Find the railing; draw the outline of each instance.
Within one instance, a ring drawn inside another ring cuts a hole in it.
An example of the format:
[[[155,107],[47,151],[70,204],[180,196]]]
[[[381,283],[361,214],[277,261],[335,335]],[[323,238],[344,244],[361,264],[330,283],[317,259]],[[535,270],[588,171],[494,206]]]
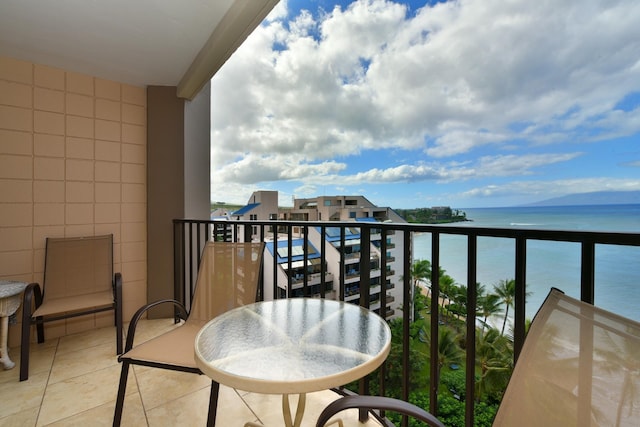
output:
[[[326,227],[340,228],[340,248],[345,246],[345,227],[361,230],[360,296],[359,305],[370,308],[371,274],[371,233],[381,234],[379,252],[380,266],[386,266],[390,259],[402,259],[401,274],[403,291],[398,301],[405,306],[412,301],[413,284],[411,279],[412,241],[414,233],[429,233],[431,237],[431,253],[430,360],[438,360],[439,296],[440,241],[442,236],[451,235],[467,236],[467,284],[476,284],[477,271],[478,237],[506,238],[513,241],[515,251],[514,349],[514,363],[518,357],[525,339],[525,310],[527,258],[527,241],[575,242],[581,246],[580,272],[580,300],[594,304],[596,245],[621,245],[633,247],[640,246],[640,233],[616,233],[471,227],[465,226],[422,225],[399,223],[278,221],[240,221],[174,220],[175,288],[176,298],[188,303],[191,297],[200,256],[200,250],[206,241],[212,239],[228,241],[273,240],[288,239],[290,254],[294,228],[300,230],[302,238],[308,239],[311,228],[319,229],[321,236],[325,236]],[[476,309],[477,305],[477,290],[475,286],[467,286],[466,304],[465,371],[466,379],[465,426],[474,426]],[[411,376],[409,359],[410,325],[413,310],[402,310],[403,327],[402,334],[402,399],[409,401],[409,380]],[[319,241],[321,261],[320,297],[325,297],[326,250],[331,244],[323,238]],[[290,276],[285,284],[277,284],[277,257],[273,257],[273,295],[277,298],[279,285],[287,290],[287,295],[292,295],[292,285],[297,282]],[[340,300],[345,300],[345,260],[349,257],[341,253],[337,294]],[[431,380],[429,392],[430,412],[437,414],[438,384]],[[388,242],[389,236],[402,237],[402,245],[393,257],[386,256],[393,243]],[[380,292],[380,308],[385,307],[388,315],[399,311],[388,307],[391,302],[385,292]],[[304,274],[303,296],[311,296],[308,285],[311,275]],[[380,268],[380,283],[388,283],[387,278],[391,276],[387,268]],[[361,380],[359,394],[369,394],[368,380]],[[438,363],[431,363],[430,378],[438,378]],[[384,384],[381,373],[380,393],[384,394]],[[306,244],[303,263],[307,263]],[[393,289],[394,285],[389,283],[386,289]],[[261,297],[266,292],[262,286]],[[408,425],[405,417],[402,425]],[[259,231],[252,236],[252,230]]]

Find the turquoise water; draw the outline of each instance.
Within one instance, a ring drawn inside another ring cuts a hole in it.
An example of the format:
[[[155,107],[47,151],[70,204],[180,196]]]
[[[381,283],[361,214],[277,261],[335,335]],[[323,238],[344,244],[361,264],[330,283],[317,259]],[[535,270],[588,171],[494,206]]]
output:
[[[455,225],[468,226],[595,231],[640,232],[640,205],[598,205],[600,206],[538,207],[462,209],[472,221]],[[610,245],[596,245],[595,283],[595,305],[640,322],[640,247],[629,247]],[[542,303],[550,287],[556,287],[573,297],[579,298],[580,268],[580,244],[542,241],[529,241],[527,248],[527,291],[532,293],[527,299],[526,317],[531,318]],[[478,238],[477,280],[489,290],[501,279],[511,279],[515,277],[514,267],[515,253],[514,240],[497,238]],[[441,265],[458,283],[466,285],[466,236],[441,236]],[[415,235],[414,244],[415,259],[431,259],[431,238],[429,234]]]

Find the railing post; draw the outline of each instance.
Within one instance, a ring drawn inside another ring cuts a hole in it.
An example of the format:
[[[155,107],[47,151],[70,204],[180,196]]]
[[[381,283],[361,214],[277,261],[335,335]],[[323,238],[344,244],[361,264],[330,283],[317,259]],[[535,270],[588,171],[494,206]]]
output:
[[[431,313],[430,328],[430,361],[438,360],[438,342],[439,312],[440,308],[439,304],[440,292],[439,284],[440,256],[440,234],[436,232],[432,232],[431,255],[431,304],[430,309]],[[430,366],[430,412],[437,416],[438,408],[437,404],[440,373],[438,363],[431,363]]]
[[[273,272],[272,279],[273,299],[279,299],[278,273],[278,227],[274,227],[273,250]]]
[[[179,301],[185,304],[185,282],[184,253],[185,249],[184,244],[184,225],[182,222],[174,220],[174,232],[173,236],[174,252],[174,298]],[[174,308],[174,320],[177,324],[179,320],[178,312],[177,308]]]
[[[475,381],[475,365],[476,351],[475,347],[476,325],[477,287],[477,235],[468,234],[467,279],[467,286],[466,335],[467,346],[466,351],[466,385],[465,390],[466,394],[465,401],[465,426],[470,427],[474,426]]]
[[[411,271],[411,234],[410,230],[406,229],[403,236],[403,249],[404,253],[403,268],[404,271],[403,278],[403,344],[402,371],[403,375],[402,388],[402,399],[409,403],[410,383],[411,376],[409,355],[410,357],[410,326],[413,309],[411,305],[412,298],[411,279],[409,272]],[[403,427],[408,427],[408,417],[403,415],[402,424]]]
[[[321,276],[320,280],[320,286],[321,298],[325,298],[326,294],[326,272],[327,268],[326,255],[326,240],[325,236],[326,234],[326,230],[325,226],[320,226],[320,235],[321,233],[320,242],[321,261],[320,272]]]
[[[360,260],[360,277],[359,290],[360,294],[359,305],[368,309],[370,306],[370,288],[371,282],[370,278],[371,274],[370,249],[370,228],[362,226],[360,228],[360,249],[361,253]],[[368,375],[359,380],[359,395],[369,395],[369,382]],[[368,418],[368,410],[364,409],[359,409],[359,420],[364,423]]]
[[[345,269],[346,264],[345,263],[345,255],[344,251],[345,245],[345,227],[343,224],[340,228],[340,246],[341,250],[339,252],[340,261],[339,274],[340,275],[339,280],[339,297],[340,301],[345,301],[345,278],[346,274]]]
[[[595,268],[595,245],[593,241],[583,241],[581,247],[581,300],[590,304],[594,304]]]
[[[515,291],[514,314],[514,364],[517,360],[525,340],[526,298],[526,254],[527,240],[521,236],[516,237],[515,256]]]

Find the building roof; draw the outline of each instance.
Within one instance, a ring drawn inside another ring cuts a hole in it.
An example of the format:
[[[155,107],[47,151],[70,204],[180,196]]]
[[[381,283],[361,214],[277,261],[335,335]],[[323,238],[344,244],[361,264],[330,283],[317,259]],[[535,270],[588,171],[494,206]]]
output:
[[[45,0],[3,0],[0,6],[0,55],[138,86],[158,85],[163,86],[177,86],[179,97],[192,99],[279,1],[277,0],[134,0],[89,1],[85,0],[51,1]]]
[[[298,239],[292,239],[292,255],[291,253],[292,267],[294,268],[297,266],[303,266],[298,262],[304,260],[304,239],[300,238]],[[288,263],[289,258],[288,253],[288,241],[285,239],[277,241],[276,249],[277,263],[279,264]],[[307,259],[310,260],[320,257],[320,253],[311,242],[307,242],[308,250]],[[267,250],[274,256],[274,242],[272,241],[265,244]]]
[[[376,218],[370,217],[362,217],[360,218],[356,218],[356,221],[361,222],[379,222]]]
[[[260,205],[260,203],[252,203],[244,206],[230,214],[233,216],[239,216],[243,215]]]

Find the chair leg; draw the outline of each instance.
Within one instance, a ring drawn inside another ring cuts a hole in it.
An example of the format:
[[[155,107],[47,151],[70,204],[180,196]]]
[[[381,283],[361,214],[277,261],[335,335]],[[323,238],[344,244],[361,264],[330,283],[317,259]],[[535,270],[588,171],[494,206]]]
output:
[[[117,427],[120,426],[122,417],[126,388],[130,363],[125,359],[122,363],[122,367],[119,385],[114,415],[113,423],[113,427]]]
[[[42,319],[42,317],[38,317],[36,322],[37,340],[38,343],[44,343],[45,339],[44,336],[44,323]]]
[[[31,320],[31,316],[30,312],[29,307],[23,307],[22,325],[21,334],[21,343],[20,366],[20,376],[19,380],[24,381],[28,379],[29,373],[29,364],[30,342]]]
[[[215,427],[216,421],[217,409],[217,405],[219,393],[219,388],[220,386],[218,382],[212,381],[211,388],[209,407],[207,422],[207,427]]]

